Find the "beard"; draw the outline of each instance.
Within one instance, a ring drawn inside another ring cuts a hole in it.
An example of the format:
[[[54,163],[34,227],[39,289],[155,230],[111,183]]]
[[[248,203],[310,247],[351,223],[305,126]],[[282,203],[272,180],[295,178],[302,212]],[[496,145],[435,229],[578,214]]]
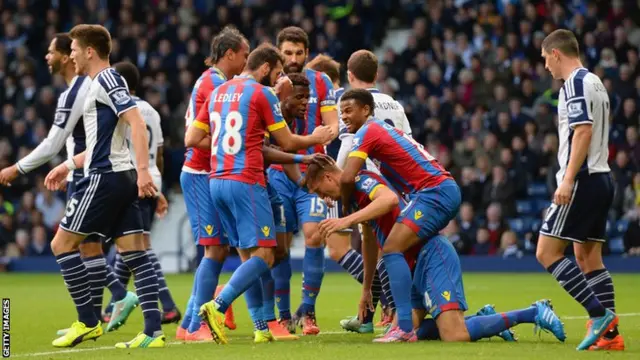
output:
[[[271,74],[269,73],[257,81],[260,83],[260,84],[268,87],[272,87],[275,85],[271,83]]]
[[[302,69],[302,65],[294,62],[293,62],[284,66],[284,71],[286,74],[297,73],[301,71]]]
[[[50,72],[53,76],[54,75],[60,72],[61,68],[61,66],[60,62],[56,61],[55,61],[49,66],[50,68]]]

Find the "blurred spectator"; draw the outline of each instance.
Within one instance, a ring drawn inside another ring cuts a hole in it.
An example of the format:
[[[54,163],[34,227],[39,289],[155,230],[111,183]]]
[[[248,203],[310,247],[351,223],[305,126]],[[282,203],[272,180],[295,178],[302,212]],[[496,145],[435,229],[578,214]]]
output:
[[[481,228],[477,230],[476,241],[473,247],[473,255],[491,255],[495,254],[496,250],[495,249],[490,242],[490,238],[489,231],[485,228]]]
[[[502,208],[502,213],[507,217],[515,216],[515,207],[514,196],[516,192],[516,187],[512,180],[508,178],[504,167],[498,165],[493,167],[491,180],[484,186],[483,200],[483,204],[490,207],[489,204],[496,203]]]
[[[51,230],[55,229],[65,213],[65,205],[62,200],[54,195],[54,193],[43,188],[36,197],[35,202],[36,208],[43,214],[43,221],[46,227]]]
[[[445,235],[455,248],[458,254],[463,255],[469,254],[473,246],[472,238],[467,235],[467,233],[460,231],[457,221],[454,219],[449,222],[449,224],[443,229],[442,234]]]
[[[500,241],[500,247],[499,254],[504,258],[514,257],[519,258],[523,257],[523,252],[519,248],[516,234],[512,231],[505,231],[502,235]]]

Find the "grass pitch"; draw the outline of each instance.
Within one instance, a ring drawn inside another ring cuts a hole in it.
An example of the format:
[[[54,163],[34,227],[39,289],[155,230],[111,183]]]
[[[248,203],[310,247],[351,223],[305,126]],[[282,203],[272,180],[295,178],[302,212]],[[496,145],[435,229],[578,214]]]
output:
[[[621,353],[587,352],[577,353],[575,348],[584,335],[586,319],[584,310],[567,295],[548,274],[466,274],[464,278],[467,299],[472,313],[485,304],[495,304],[499,312],[527,306],[537,299],[551,298],[556,311],[565,323],[568,338],[566,343],[559,343],[551,334],[533,335],[533,325],[525,324],[515,327],[519,342],[507,343],[498,338],[471,343],[443,343],[434,341],[411,344],[372,344],[373,335],[360,335],[342,331],[338,323],[341,318],[354,314],[361,289],[347,274],[326,274],[317,305],[317,313],[321,334],[315,337],[301,337],[299,341],[254,345],[252,341],[252,326],[242,297],[234,305],[238,329],[229,332],[230,344],[223,346],[212,343],[182,343],[175,340],[176,325],[164,326],[169,346],[163,349],[140,349],[120,350],[113,347],[116,342],[131,340],[142,328],[142,314],[137,309],[125,325],[118,331],[106,334],[96,341],[85,342],[72,349],[56,349],[50,345],[57,329],[68,327],[75,318],[75,309],[59,275],[1,274],[0,279],[0,297],[11,299],[11,358],[57,359],[207,359],[218,357],[225,360],[236,359],[368,359],[424,359],[428,357],[436,359],[547,359],[576,358],[595,359],[608,358],[640,359],[640,309],[636,307],[640,298],[639,275],[614,275],[617,311],[620,315],[620,329],[626,339],[627,351]],[[167,276],[167,282],[180,309],[184,311],[192,283],[192,275]],[[299,302],[300,277],[297,273],[292,280],[292,309],[296,308]],[[228,280],[228,275],[224,275],[220,282]]]

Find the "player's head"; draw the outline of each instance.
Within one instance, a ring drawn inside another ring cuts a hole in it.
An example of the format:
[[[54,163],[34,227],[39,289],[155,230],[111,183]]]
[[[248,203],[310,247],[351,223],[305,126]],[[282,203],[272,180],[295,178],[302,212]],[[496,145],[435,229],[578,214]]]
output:
[[[233,76],[240,74],[245,67],[250,50],[248,40],[234,27],[230,26],[226,26],[222,31],[213,37],[209,56],[204,63],[209,66],[214,66],[222,62],[226,62],[232,77]]]
[[[378,59],[371,51],[365,50],[358,50],[351,55],[347,63],[348,77],[349,83],[353,84],[355,79],[356,80],[366,84],[374,84],[377,78],[378,66]]]
[[[127,61],[116,63],[113,67],[125,80],[131,94],[135,94],[137,87],[139,83],[140,75],[138,70],[136,66],[131,63]]]
[[[62,70],[64,66],[72,62],[70,55],[71,55],[71,44],[72,40],[67,33],[59,33],[55,34],[49,45],[47,53],[45,57],[49,70],[51,74],[57,74]]]
[[[307,62],[306,68],[307,68],[327,74],[331,80],[335,88],[339,88],[340,78],[340,63],[339,63],[329,56],[324,54],[319,54],[308,63]]]
[[[541,45],[541,54],[544,59],[545,57],[545,68],[551,72],[553,78],[558,79],[562,78],[562,72],[563,64],[567,63],[567,60],[572,60],[579,59],[579,47],[578,42],[573,32],[563,29],[559,29],[550,33],[543,41]]]
[[[308,101],[310,96],[310,81],[301,73],[292,73],[287,75],[292,85],[292,89],[291,93],[282,103],[283,112],[290,114],[295,118],[304,119],[306,113]]]
[[[68,35],[72,38],[71,49],[71,58],[75,61],[76,73],[80,75],[88,73],[89,65],[97,61],[108,61],[111,50],[111,37],[107,29],[100,25],[93,25],[81,24],[72,28]]]
[[[252,51],[249,55],[247,62],[247,70],[251,72],[260,84],[271,87],[275,86],[276,81],[282,72],[284,60],[277,48],[270,44],[264,43]]]
[[[285,60],[284,67],[285,73],[301,72],[308,56],[309,50],[309,39],[307,34],[303,29],[293,26],[282,29],[277,36],[277,46],[283,54]]]
[[[305,177],[305,184],[310,193],[314,193],[323,198],[328,197],[337,201],[341,197],[340,186],[340,179],[342,172],[335,163],[333,163],[322,166],[315,164],[308,165]]]
[[[340,101],[340,107],[341,117],[347,127],[347,130],[351,133],[357,132],[367,120],[371,116],[373,115],[375,104],[372,93],[364,89],[350,89],[343,94]]]

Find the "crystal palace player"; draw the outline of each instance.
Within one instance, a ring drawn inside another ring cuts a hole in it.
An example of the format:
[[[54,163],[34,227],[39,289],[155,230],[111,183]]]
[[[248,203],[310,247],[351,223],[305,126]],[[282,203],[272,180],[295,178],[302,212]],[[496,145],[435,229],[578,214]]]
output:
[[[463,286],[461,269],[457,253],[447,238],[441,235],[436,235],[428,240],[426,244],[416,244],[404,253],[405,260],[414,271],[413,286],[411,290],[414,322],[418,334],[411,337],[408,341],[440,339],[444,341],[470,341],[497,336],[513,341],[513,336],[508,329],[520,323],[532,323],[544,330],[552,331],[561,342],[565,340],[563,325],[551,308],[548,301],[539,301],[527,308],[500,314],[496,314],[492,306],[487,305],[475,316],[464,318],[463,314],[467,309]],[[375,280],[374,273],[376,265],[378,247],[383,247],[398,217],[406,205],[403,200],[391,187],[383,177],[367,170],[361,170],[357,175],[351,204],[355,212],[346,217],[338,219],[327,219],[320,224],[320,230],[324,237],[336,231],[347,228],[355,224],[363,224],[363,256],[365,260],[363,290],[360,306],[360,317],[366,316],[366,312],[376,307],[376,299],[372,297],[372,284]],[[340,179],[343,172],[335,165],[326,165],[322,168],[310,164],[305,182],[309,190],[315,192],[320,196],[336,200],[340,198]],[[442,320],[446,312],[456,319],[455,326],[449,326],[451,322]],[[386,336],[373,341],[384,342],[394,341],[395,337]],[[432,318],[424,319],[428,311]]]
[[[371,118],[375,104],[371,93],[363,89],[352,89],[343,94],[340,102],[341,116],[349,132],[356,134],[341,180],[342,184],[342,205],[344,213],[349,213],[345,206],[351,197],[357,174],[369,157],[379,162],[381,172],[399,193],[408,197],[410,201],[398,218],[383,248],[383,258],[390,282],[398,320],[398,328],[386,335],[396,341],[407,341],[413,336],[410,295],[411,283],[411,273],[402,253],[413,245],[437,235],[457,213],[461,199],[460,190],[451,176],[424,148],[403,132],[382,120]],[[454,318],[444,312],[442,321],[453,322]]]
[[[587,335],[579,345],[577,350],[624,350],[624,342],[617,329],[618,318],[615,314],[613,282],[602,261],[602,244],[605,240],[607,218],[613,199],[614,191],[608,163],[608,144],[610,105],[607,91],[598,77],[582,66],[577,40],[574,34],[567,30],[556,30],[546,37],[542,44],[542,55],[545,59],[545,65],[554,78],[566,80],[559,94],[558,115],[558,127],[560,143],[558,158],[560,169],[556,175],[558,186],[541,228],[536,255],[539,261],[557,280],[566,291],[587,310],[590,317]],[[569,242],[573,242],[578,266],[563,255]]]
[[[63,277],[76,306],[79,318],[65,335],[53,341],[55,347],[70,347],[102,335],[102,327],[93,310],[87,270],[79,256],[78,244],[90,234],[114,238],[126,264],[134,273],[136,288],[145,321],[145,329],[129,342],[116,344],[117,348],[148,347],[165,347],[165,337],[162,332],[158,307],[158,282],[154,269],[145,251],[142,239],[142,222],[137,197],[155,196],[156,189],[149,171],[148,141],[143,120],[122,77],[108,65],[111,48],[111,38],[109,32],[101,25],[78,25],[70,31],[72,54],[78,74],[87,75],[93,80],[85,98],[83,115],[86,137],[86,151],[52,170],[44,181],[48,189],[58,189],[70,170],[84,165],[85,177],[77,183],[77,188],[68,201],[66,213],[51,244],[52,249],[61,268]],[[137,157],[137,174],[125,141],[127,124],[131,127],[132,139]]]
[[[214,236],[214,230],[218,234],[219,221],[209,193],[209,174],[211,170],[210,160],[211,156],[210,145],[204,148],[188,147],[180,179],[195,243],[204,247],[204,257],[197,268],[191,296],[188,303],[184,321],[177,329],[176,338],[189,341],[212,340],[211,334],[198,315],[200,306],[212,298],[217,286],[212,285],[217,282],[224,260],[229,252],[228,243],[225,237]],[[215,88],[242,72],[246,64],[249,48],[248,41],[237,29],[226,27],[212,39],[211,53],[206,63],[210,66],[196,81],[185,117],[187,129],[193,124],[203,105]],[[232,322],[226,325],[231,328],[236,328]]]
[[[283,60],[279,51],[271,45],[263,44],[249,54],[245,72],[215,89],[187,133],[188,143],[210,144],[212,150],[211,161],[210,189],[215,208],[231,245],[237,248],[244,262],[234,273],[229,282],[216,298],[201,307],[201,312],[216,341],[226,344],[227,340],[222,324],[222,316],[230,304],[241,294],[251,287],[255,289],[254,282],[259,282],[262,274],[270,269],[274,260],[276,242],[274,236],[274,219],[265,186],[263,151],[264,131],[269,131],[271,135],[285,151],[294,151],[330,140],[331,132],[327,127],[318,127],[311,136],[292,135],[282,117],[279,101],[271,88],[282,71]],[[265,321],[254,320],[256,327],[256,342],[268,341],[272,338]],[[262,305],[262,291],[252,291],[248,297],[255,297],[254,302]],[[212,230],[216,236],[222,231],[219,227]],[[213,132],[211,136],[207,136],[209,129]]]
[[[295,315],[294,324],[299,322],[305,335],[313,335],[319,332],[315,319],[315,305],[320,289],[324,273],[324,251],[321,239],[317,234],[317,224],[326,218],[327,208],[322,199],[299,188],[277,167],[272,167],[268,173],[270,181],[283,200],[284,204],[288,236],[291,240],[294,232],[301,230],[305,238],[305,252],[303,266],[302,302]],[[284,68],[285,74],[303,72],[310,82],[310,96],[305,119],[296,119],[296,133],[302,135],[311,134],[318,126],[327,125],[331,131],[331,141],[338,135],[338,123],[333,84],[326,74],[309,69],[302,69],[309,55],[309,36],[299,27],[287,27],[280,31],[277,37],[277,44],[285,59]],[[274,278],[278,284],[286,284],[284,277],[291,272],[289,261],[282,261],[274,270]],[[317,144],[300,151],[301,154],[325,153],[323,144]],[[289,296],[283,295],[280,302],[283,306],[281,310],[288,308]],[[281,311],[281,320],[287,321],[291,314],[286,311]],[[279,288],[275,290],[282,294],[288,293],[289,288]],[[302,165],[301,172],[306,169]]]

